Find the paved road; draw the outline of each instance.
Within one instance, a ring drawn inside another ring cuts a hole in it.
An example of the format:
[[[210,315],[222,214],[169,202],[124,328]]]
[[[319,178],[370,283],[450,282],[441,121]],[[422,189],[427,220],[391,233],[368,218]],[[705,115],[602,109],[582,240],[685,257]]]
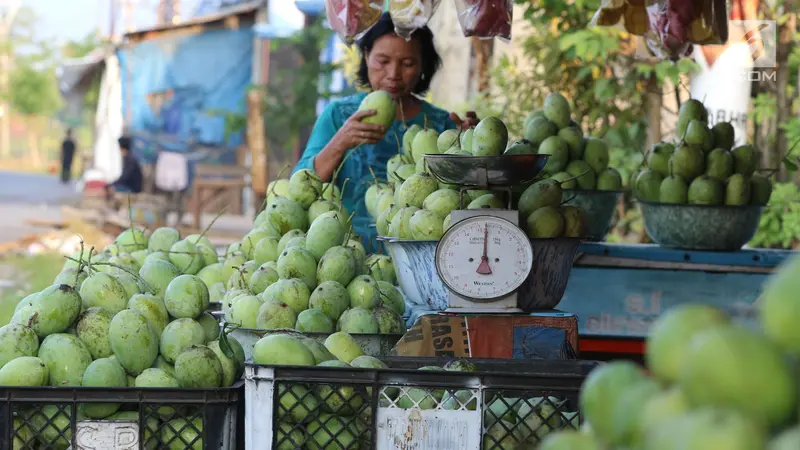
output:
[[[80,197],[76,191],[74,183],[67,185],[62,185],[56,176],[0,171],[0,243],[18,239],[28,234],[47,230],[34,228],[27,224],[25,220],[60,220],[60,210],[59,205],[75,201]]]
[[[78,198],[80,194],[76,192],[74,182],[67,185],[62,185],[56,176],[37,174],[30,174],[0,171],[0,204],[53,205],[62,204]]]

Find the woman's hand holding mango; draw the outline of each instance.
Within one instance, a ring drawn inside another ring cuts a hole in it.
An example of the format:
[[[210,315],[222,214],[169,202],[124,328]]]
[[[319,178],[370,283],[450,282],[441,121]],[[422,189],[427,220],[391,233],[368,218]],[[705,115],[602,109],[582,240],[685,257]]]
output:
[[[362,122],[363,119],[377,114],[375,110],[362,110],[355,113],[345,121],[344,125],[340,128],[334,137],[334,139],[339,147],[345,150],[357,147],[362,144],[374,144],[382,140],[387,130],[382,125],[372,124]]]
[[[466,114],[465,119],[461,119],[455,112],[450,112],[450,117],[456,124],[459,129],[464,130],[475,127],[479,122],[477,115],[474,111],[468,111]]]

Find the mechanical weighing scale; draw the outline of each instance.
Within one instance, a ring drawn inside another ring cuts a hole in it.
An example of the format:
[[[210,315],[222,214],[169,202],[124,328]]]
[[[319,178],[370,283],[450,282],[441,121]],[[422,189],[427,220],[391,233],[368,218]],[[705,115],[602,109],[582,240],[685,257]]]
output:
[[[518,290],[528,278],[532,268],[534,255],[531,242],[520,225],[519,211],[512,209],[513,187],[532,182],[541,171],[547,160],[548,155],[512,155],[477,157],[450,155],[425,155],[427,166],[432,175],[443,183],[458,185],[460,193],[460,209],[451,211],[451,225],[437,244],[435,255],[435,264],[437,273],[449,292],[449,307],[444,311],[451,313],[523,313],[518,304]],[[504,192],[508,201],[508,209],[483,208],[470,210],[464,209],[464,196],[468,190],[486,190],[494,192]]]

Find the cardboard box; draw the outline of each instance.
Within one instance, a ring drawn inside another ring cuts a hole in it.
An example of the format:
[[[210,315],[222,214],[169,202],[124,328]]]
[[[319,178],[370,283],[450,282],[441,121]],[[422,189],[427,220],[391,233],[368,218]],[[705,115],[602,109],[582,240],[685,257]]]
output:
[[[422,316],[417,322],[398,342],[391,352],[392,356],[438,357],[443,356],[461,358],[540,359],[577,359],[578,339],[577,317],[571,314],[558,311],[549,311],[527,315],[464,315],[440,314]]]

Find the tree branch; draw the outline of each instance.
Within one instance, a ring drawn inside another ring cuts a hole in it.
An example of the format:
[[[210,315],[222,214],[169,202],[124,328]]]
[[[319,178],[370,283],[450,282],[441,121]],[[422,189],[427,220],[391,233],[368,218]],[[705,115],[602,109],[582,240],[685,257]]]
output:
[[[1,15],[0,16],[0,36],[5,40],[10,32],[11,27],[15,19],[17,14],[21,8],[21,0],[0,0],[0,5],[9,4],[5,14]]]

